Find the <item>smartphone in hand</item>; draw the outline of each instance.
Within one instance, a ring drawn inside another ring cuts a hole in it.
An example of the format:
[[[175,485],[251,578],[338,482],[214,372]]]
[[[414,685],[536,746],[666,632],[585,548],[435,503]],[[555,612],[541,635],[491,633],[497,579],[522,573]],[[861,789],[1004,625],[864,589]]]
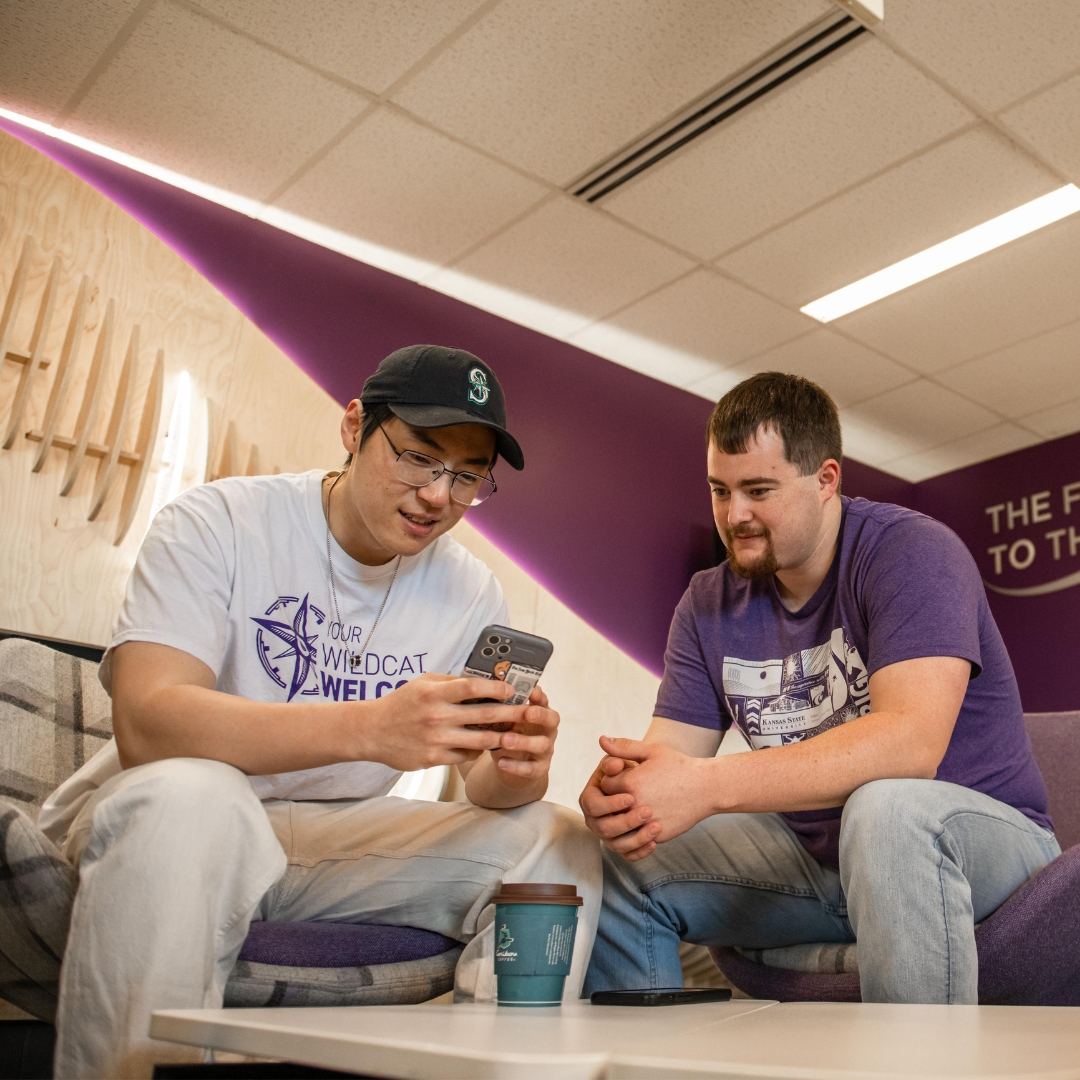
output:
[[[494,703],[513,705],[526,704],[532,691],[536,686],[553,651],[553,644],[547,639],[498,625],[490,625],[482,631],[462,673],[465,676],[493,679],[509,683],[514,689],[514,695],[505,701],[489,698],[468,699],[461,704]],[[512,724],[504,723],[464,725],[470,729],[506,731],[512,729]]]

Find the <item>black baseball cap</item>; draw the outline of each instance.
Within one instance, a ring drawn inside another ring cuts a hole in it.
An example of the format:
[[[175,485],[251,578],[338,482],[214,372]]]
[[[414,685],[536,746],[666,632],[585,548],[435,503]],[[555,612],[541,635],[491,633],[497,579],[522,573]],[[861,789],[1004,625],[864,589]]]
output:
[[[465,350],[433,345],[412,345],[393,352],[382,361],[374,374],[365,381],[360,398],[363,405],[386,404],[396,416],[414,427],[435,428],[466,423],[477,424],[494,429],[498,454],[517,470],[524,469],[524,460],[520,446],[506,429],[505,403],[502,388],[490,367],[473,354]]]

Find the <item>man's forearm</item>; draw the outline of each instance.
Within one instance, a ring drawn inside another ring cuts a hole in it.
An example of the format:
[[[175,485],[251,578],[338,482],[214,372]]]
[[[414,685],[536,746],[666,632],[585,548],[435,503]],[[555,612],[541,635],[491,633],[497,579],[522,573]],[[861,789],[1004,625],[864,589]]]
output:
[[[548,779],[546,774],[538,779],[515,776],[498,768],[495,755],[485,753],[466,767],[459,766],[465,777],[465,793],[470,802],[477,806],[492,809],[508,809],[542,799],[547,789]]]
[[[254,776],[292,771],[363,758],[364,748],[358,745],[356,711],[368,703],[349,703],[353,713],[349,719],[339,703],[300,703],[280,704],[259,702],[198,686],[165,686],[141,698],[136,707],[114,707],[114,724],[121,761],[126,768],[176,756],[220,760]]]
[[[859,717],[809,740],[784,746],[715,758],[710,764],[712,812],[790,812],[840,806],[859,786],[880,778],[934,778],[939,760],[905,718],[882,712]]]

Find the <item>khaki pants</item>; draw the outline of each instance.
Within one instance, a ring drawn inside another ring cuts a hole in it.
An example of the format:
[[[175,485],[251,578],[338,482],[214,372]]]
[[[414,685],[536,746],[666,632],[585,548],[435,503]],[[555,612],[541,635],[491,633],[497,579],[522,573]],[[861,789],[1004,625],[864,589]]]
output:
[[[579,997],[594,938],[601,896],[600,849],[578,814],[545,802],[505,811],[484,810],[465,803],[429,803],[386,797],[360,801],[260,803],[243,773],[223,763],[199,759],[172,759],[128,770],[106,782],[80,811],[65,842],[64,855],[79,868],[80,880],[61,977],[56,1068],[58,1078],[150,1077],[154,1063],[201,1060],[201,1051],[148,1038],[150,1015],[156,1009],[221,1007],[225,985],[252,920],[365,922],[418,926],[468,943],[456,970],[455,1001],[493,1000],[493,905],[488,902],[501,882],[573,882],[584,897],[566,998]]]

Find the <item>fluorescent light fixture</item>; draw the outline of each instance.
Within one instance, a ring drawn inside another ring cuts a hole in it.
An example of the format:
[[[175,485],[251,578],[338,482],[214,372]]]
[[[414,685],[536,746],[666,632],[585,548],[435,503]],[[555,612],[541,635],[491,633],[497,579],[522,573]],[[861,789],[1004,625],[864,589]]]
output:
[[[1080,190],[1072,183],[1058,189],[859,280],[804,306],[799,310],[823,323],[827,323],[1075,213],[1080,210]]]
[[[835,0],[840,6],[866,25],[872,27],[885,19],[884,0]]]

